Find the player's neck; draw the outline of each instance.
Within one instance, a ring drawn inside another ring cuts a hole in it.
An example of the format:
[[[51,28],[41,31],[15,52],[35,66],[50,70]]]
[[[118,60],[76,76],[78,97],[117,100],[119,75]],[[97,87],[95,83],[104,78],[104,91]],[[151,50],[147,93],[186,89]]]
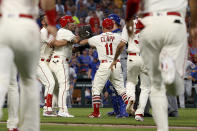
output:
[[[109,30],[104,28],[103,31],[103,33],[110,32],[113,30]]]

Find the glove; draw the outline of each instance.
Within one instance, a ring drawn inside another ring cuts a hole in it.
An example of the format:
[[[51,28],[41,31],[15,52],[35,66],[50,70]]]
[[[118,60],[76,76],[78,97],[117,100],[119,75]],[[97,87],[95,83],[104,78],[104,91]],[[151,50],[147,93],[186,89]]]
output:
[[[81,40],[87,39],[93,36],[93,34],[90,26],[88,25],[83,25],[85,26],[80,26],[78,31],[78,35],[79,35]]]

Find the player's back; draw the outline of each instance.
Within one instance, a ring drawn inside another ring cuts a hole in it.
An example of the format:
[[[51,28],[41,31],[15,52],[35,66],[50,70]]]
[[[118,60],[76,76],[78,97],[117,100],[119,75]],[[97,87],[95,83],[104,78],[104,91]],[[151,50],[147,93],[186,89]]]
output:
[[[98,56],[98,57],[100,61],[105,60],[113,60],[116,50],[117,47],[120,42],[121,38],[120,40],[120,36],[119,34],[110,32],[105,32],[107,33],[103,33],[99,35],[93,37],[88,40],[89,44],[95,46],[97,48]]]
[[[184,15],[186,11],[187,1],[188,0],[142,0],[141,5],[141,9],[143,13],[152,12],[156,12],[171,11],[177,11],[183,14]]]
[[[27,15],[31,15],[36,17],[38,14],[39,9],[38,6],[39,0],[2,0],[1,9],[1,14],[2,12],[3,16],[14,17],[16,15],[24,14]]]

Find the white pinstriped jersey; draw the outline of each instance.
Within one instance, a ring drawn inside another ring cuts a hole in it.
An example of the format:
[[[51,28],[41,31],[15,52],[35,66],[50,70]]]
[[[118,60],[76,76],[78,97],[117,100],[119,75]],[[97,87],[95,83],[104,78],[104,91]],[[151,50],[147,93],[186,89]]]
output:
[[[24,14],[31,15],[35,17],[37,17],[39,12],[38,3],[39,5],[39,0],[2,0],[1,7],[1,13],[3,14],[3,18],[5,16],[11,17],[15,17],[19,15],[20,14]]]
[[[55,48],[53,52],[53,54],[67,57],[67,58],[71,58],[72,54],[72,45],[65,45],[67,46],[55,47]],[[59,29],[57,33],[56,40],[63,40],[72,41],[70,40],[74,39],[75,35],[69,30],[62,28],[60,29]]]
[[[54,48],[50,48],[47,44],[53,39],[53,36],[52,35],[48,35],[48,33],[47,29],[43,27],[40,31],[41,35],[41,43],[40,54],[40,58],[49,59],[50,55],[51,56],[53,49]]]
[[[133,35],[135,36],[133,38],[129,37],[126,26],[124,26],[122,31],[121,40],[125,42],[126,43],[128,43],[128,52],[136,53],[140,53],[139,38],[139,33]],[[134,32],[136,32],[136,27],[137,21],[135,18],[134,23]]]
[[[119,34],[117,33],[107,32],[96,36],[92,36],[94,37],[88,39],[88,43],[92,46],[95,46],[97,50],[98,54],[99,61],[100,60],[113,60],[113,59],[115,55],[116,49],[118,45],[120,42],[121,38]]]

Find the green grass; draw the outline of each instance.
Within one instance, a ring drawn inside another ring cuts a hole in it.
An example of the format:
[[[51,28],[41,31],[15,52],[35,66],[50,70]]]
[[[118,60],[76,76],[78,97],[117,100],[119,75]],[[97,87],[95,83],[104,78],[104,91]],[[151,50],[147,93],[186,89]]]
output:
[[[151,118],[145,118],[144,122],[139,122],[134,120],[136,119],[129,117],[131,118],[125,118],[117,119],[113,117],[109,117],[105,114],[113,109],[109,108],[101,108],[101,118],[87,118],[88,114],[93,110],[90,108],[72,108],[70,109],[69,110],[70,114],[76,115],[75,116],[75,118],[71,118],[51,117],[43,117],[41,114],[41,122],[44,123],[49,123],[47,122],[54,123],[60,123],[65,124],[63,123],[92,124],[111,124],[115,125],[119,124],[126,125],[147,125],[145,126],[155,125],[153,119]],[[131,129],[127,128],[128,127],[123,128],[115,127],[99,127],[79,126],[75,126],[55,125],[42,125],[41,127],[41,131],[68,131],[66,130],[77,131],[105,131],[126,131],[130,130],[131,131]],[[197,127],[197,109],[195,108],[191,108],[189,109],[180,109],[179,112],[179,117],[175,118],[169,118],[169,125],[172,126],[180,126],[193,127]],[[148,128],[142,128],[144,129],[138,128],[133,128],[132,130],[137,131],[152,131],[156,129]],[[2,119],[5,122],[7,119],[7,109],[3,109],[4,115]],[[4,131],[4,128],[6,131],[6,124],[0,124],[0,131]],[[172,131],[177,131],[181,129],[172,129],[174,130],[169,130]],[[41,113],[42,115],[42,111],[41,109]],[[180,131],[185,131],[183,130],[182,130]]]

